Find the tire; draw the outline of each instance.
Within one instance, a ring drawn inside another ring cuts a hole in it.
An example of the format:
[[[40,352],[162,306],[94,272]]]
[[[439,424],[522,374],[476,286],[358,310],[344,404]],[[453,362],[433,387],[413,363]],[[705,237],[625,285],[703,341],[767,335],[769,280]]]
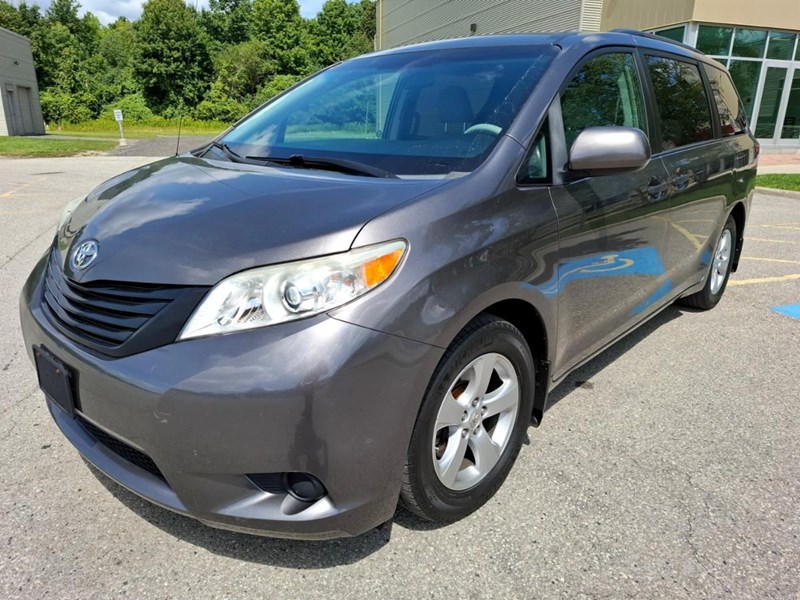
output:
[[[410,511],[426,520],[448,522],[459,520],[481,507],[494,495],[506,478],[520,450],[532,414],[535,369],[531,353],[521,332],[510,323],[492,315],[482,314],[469,323],[450,345],[433,375],[422,403],[412,435],[404,469],[400,500]]]
[[[736,224],[732,216],[729,216],[717,242],[714,253],[711,258],[708,275],[703,289],[679,300],[680,305],[699,310],[710,310],[718,304],[724,293],[732,268],[737,240]]]

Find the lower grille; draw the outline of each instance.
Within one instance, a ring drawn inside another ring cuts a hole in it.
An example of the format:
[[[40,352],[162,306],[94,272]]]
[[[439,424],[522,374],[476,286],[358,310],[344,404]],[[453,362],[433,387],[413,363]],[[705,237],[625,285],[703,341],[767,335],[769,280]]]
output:
[[[99,428],[79,415],[76,418],[84,428],[96,441],[121,458],[137,467],[166,482],[164,477],[160,470],[151,458],[145,454],[119,439]]]

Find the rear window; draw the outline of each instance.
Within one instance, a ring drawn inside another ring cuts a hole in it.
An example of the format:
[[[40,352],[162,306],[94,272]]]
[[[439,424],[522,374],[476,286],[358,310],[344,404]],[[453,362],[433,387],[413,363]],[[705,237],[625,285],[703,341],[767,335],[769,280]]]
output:
[[[668,58],[653,56],[648,56],[647,61],[657,107],[661,131],[662,150],[668,150],[713,138],[710,108],[706,90],[698,68],[695,64]]]
[[[722,136],[731,136],[745,131],[747,122],[744,110],[734,85],[729,75],[722,70],[710,65],[704,65],[710,84],[720,118]]]

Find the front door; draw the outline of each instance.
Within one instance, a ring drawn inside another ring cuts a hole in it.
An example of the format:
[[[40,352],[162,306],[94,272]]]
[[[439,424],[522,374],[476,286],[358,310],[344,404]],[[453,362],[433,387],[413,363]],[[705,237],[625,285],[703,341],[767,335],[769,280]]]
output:
[[[658,300],[669,291],[661,253],[668,221],[667,174],[660,160],[655,159],[644,169],[638,172],[585,178],[552,187],[552,197],[559,221],[559,264],[551,292],[558,296],[557,362],[553,370],[556,378],[640,320],[658,305]],[[631,51],[609,49],[590,57],[579,69],[559,96],[566,148],[570,147],[581,131],[587,127],[617,125],[648,130],[638,59]]]

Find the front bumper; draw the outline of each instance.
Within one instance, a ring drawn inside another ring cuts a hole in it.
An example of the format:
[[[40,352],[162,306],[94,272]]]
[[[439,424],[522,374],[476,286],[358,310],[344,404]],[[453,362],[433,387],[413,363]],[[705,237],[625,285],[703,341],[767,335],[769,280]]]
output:
[[[21,324],[29,356],[34,345],[42,345],[77,373],[77,419],[70,418],[61,408],[47,401],[58,427],[85,458],[117,482],[150,501],[216,527],[280,537],[322,539],[360,534],[391,518],[396,507],[403,462],[421,398],[443,350],[371,330],[324,316],[235,334],[183,341],[123,358],[111,359],[93,353],[63,337],[49,322],[40,305],[43,264],[42,260],[29,278],[21,297]],[[300,510],[287,494],[263,492],[246,474],[308,472],[323,482],[328,494]],[[95,426],[149,457],[159,469],[163,479],[114,452],[90,433]]]

